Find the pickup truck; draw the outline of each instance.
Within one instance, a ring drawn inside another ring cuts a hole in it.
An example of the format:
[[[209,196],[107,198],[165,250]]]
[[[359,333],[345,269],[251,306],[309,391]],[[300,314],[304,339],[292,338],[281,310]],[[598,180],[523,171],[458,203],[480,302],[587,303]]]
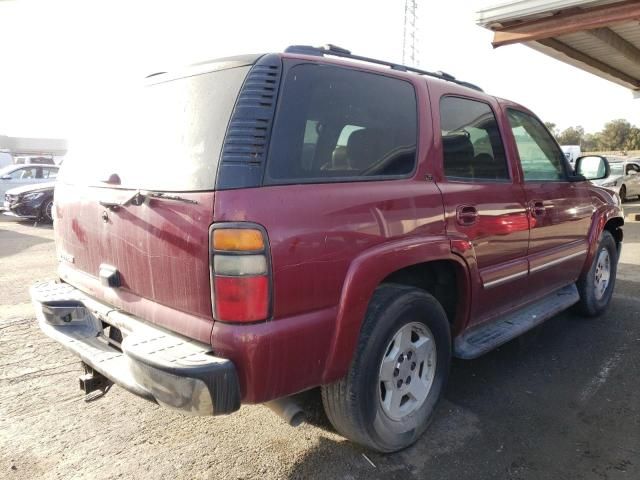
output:
[[[588,182],[607,177],[609,166],[603,157],[578,158],[574,172],[551,134],[533,113],[518,104],[488,95],[474,85],[442,72],[431,72],[355,55],[339,47],[292,46],[282,53],[230,57],[148,77],[138,105],[118,118],[108,142],[87,143],[87,155],[76,152],[65,162],[55,188],[54,225],[60,278],[32,286],[31,294],[42,331],[81,358],[85,369],[79,384],[88,395],[102,395],[114,384],[164,407],[195,415],[231,414],[243,404],[266,403],[294,425],[303,417],[291,396],[319,386],[328,419],[340,434],[375,451],[390,452],[407,447],[426,430],[447,380],[451,358],[474,359],[572,306],[584,316],[602,315],[611,300],[623,235],[623,218],[618,195]],[[117,156],[99,145],[112,145],[113,137],[124,143]]]

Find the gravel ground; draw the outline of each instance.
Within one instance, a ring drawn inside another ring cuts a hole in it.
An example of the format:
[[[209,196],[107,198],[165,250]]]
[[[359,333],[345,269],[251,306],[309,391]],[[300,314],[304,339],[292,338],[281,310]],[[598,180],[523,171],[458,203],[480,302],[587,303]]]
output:
[[[253,478],[410,479],[414,478],[463,479],[507,478],[512,479],[568,478],[585,479],[640,479],[640,323],[640,224],[629,224],[614,302],[606,315],[596,320],[585,320],[565,312],[526,335],[473,362],[454,361],[449,385],[435,422],[418,444],[403,452],[387,456],[368,453],[333,432],[321,410],[317,390],[301,396],[311,422],[295,429],[289,427],[263,406],[246,406],[232,416],[209,418],[185,417],[141,400],[116,387],[103,398],[86,404],[76,382],[81,369],[76,359],[38,331],[26,289],[36,280],[55,277],[55,261],[51,227],[0,220],[0,479],[109,478]]]

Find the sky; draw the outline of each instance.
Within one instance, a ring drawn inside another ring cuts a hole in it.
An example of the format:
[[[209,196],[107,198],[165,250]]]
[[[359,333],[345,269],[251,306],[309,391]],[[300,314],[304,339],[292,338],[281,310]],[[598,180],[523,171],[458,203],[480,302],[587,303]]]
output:
[[[63,0],[29,1],[0,0],[0,63],[0,134],[10,135],[73,138],[92,128],[109,128],[100,124],[100,112],[114,105],[127,105],[122,100],[149,73],[168,70],[199,61],[236,54],[280,51],[292,44],[322,45],[332,43],[350,49],[353,53],[401,62],[404,0],[327,0],[312,2],[282,0],[174,1],[81,1]],[[521,103],[560,128],[582,125],[588,133],[598,131],[610,119],[625,118],[640,127],[640,100],[633,100],[629,90],[552,59],[524,46],[517,45],[492,49],[492,33],[475,24],[475,11],[495,4],[496,0],[423,0],[418,3],[419,67],[434,71],[441,70],[478,85],[489,93]]]

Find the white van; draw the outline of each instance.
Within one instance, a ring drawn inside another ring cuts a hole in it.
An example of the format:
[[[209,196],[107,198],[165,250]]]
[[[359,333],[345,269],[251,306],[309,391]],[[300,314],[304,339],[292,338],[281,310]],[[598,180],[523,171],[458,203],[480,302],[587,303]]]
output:
[[[565,156],[573,168],[575,165],[575,160],[581,156],[581,149],[580,145],[566,145],[561,147],[562,151],[563,151]]]

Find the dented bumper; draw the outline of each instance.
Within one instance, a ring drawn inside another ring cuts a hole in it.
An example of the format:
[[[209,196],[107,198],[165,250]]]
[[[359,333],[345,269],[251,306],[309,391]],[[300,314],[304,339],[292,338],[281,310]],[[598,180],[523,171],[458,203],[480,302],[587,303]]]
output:
[[[50,281],[37,284],[31,288],[31,295],[40,327],[44,333],[78,356],[84,363],[116,384],[137,395],[166,407],[195,415],[210,415],[229,414],[240,407],[240,389],[235,366],[230,360],[214,356],[210,346],[188,339],[149,324],[94,299],[68,284]],[[108,329],[115,329],[119,335],[111,335]]]

